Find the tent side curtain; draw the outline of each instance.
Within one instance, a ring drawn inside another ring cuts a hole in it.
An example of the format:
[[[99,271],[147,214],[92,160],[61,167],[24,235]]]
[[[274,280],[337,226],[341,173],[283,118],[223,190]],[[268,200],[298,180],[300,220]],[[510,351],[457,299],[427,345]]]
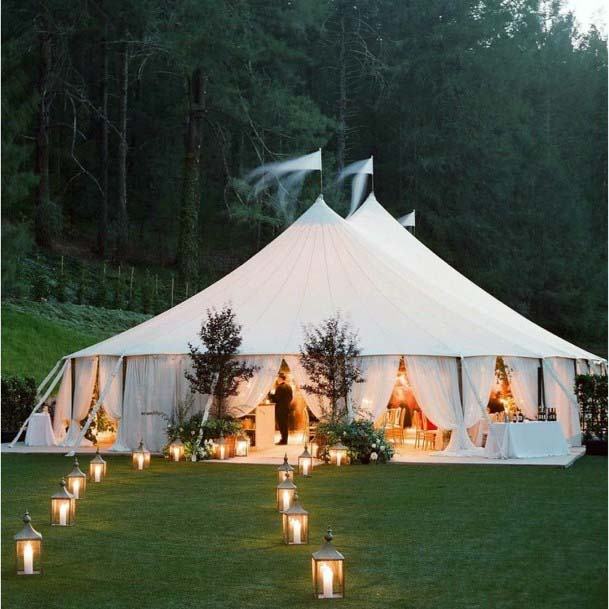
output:
[[[68,364],[64,370],[61,382],[56,399],[54,412],[53,429],[57,444],[63,444],[66,436],[66,430],[70,423],[72,403],[72,372],[73,360],[69,360]]]
[[[406,373],[416,399],[423,413],[441,429],[452,430],[451,439],[444,453],[454,455],[473,454],[479,451],[472,443],[466,431],[460,398],[458,366],[456,358],[446,357],[414,356],[405,356]]]
[[[237,358],[248,366],[256,368],[253,377],[248,381],[240,385],[238,395],[228,398],[227,410],[234,416],[242,416],[248,414],[255,409],[257,405],[261,403],[270,390],[273,388],[274,382],[279,372],[283,358],[279,355],[261,355],[257,356],[245,356]]]
[[[116,427],[116,439],[110,450],[117,451],[129,451],[129,446],[125,444],[122,436],[123,432],[122,418],[123,416],[123,371],[124,361],[112,379],[112,375],[120,358],[115,356],[99,356],[98,388],[101,394],[107,383],[111,381],[110,385],[106,390],[105,396],[101,405]]]
[[[307,372],[300,362],[300,357],[296,355],[287,355],[283,357],[291,372],[295,383],[301,391],[308,407],[314,415],[318,418],[322,417],[323,412],[328,410],[329,405],[328,400],[320,396],[310,394],[301,389],[302,386],[310,383],[310,378]]]
[[[544,358],[543,363],[545,401],[546,407],[556,408],[557,417],[568,443],[573,446],[581,446],[581,437],[579,415],[579,408],[574,388],[575,378],[575,370],[574,361],[570,359],[555,357],[557,358]]]
[[[354,416],[376,420],[385,410],[391,397],[392,392],[395,385],[400,363],[400,356],[363,356],[356,359],[364,382],[352,384],[351,398]]]
[[[464,412],[464,422],[466,427],[469,428],[473,426],[486,416],[486,408],[495,382],[496,368],[496,356],[477,356],[462,358],[462,377]]]
[[[517,407],[530,419],[537,419],[538,406],[539,360],[535,358],[529,358],[504,356],[503,359],[506,366],[511,390]]]
[[[98,365],[98,357],[84,357],[73,360],[74,374],[74,384],[72,396],[71,414],[71,418],[67,434],[63,441],[63,445],[68,446],[73,446],[78,440],[81,430],[81,421],[87,418],[91,404],[97,379]],[[92,444],[90,440],[83,438],[81,442],[81,446],[89,446]]]

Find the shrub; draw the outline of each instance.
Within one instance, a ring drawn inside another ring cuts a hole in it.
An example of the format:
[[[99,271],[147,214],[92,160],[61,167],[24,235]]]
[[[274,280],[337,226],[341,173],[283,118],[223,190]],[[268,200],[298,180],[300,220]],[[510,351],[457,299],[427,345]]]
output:
[[[2,403],[2,421],[1,428],[3,432],[16,432],[20,427],[29,415],[36,402],[37,392],[37,385],[32,377],[6,376],[1,379]]]
[[[608,415],[608,402],[607,393],[608,387],[607,376],[589,375],[577,375],[575,382],[575,389],[580,409],[581,424],[583,431],[583,436],[585,440],[590,440],[594,439],[603,440],[607,440]]]
[[[347,447],[350,460],[354,463],[367,463],[371,461],[386,462],[392,458],[394,453],[393,447],[387,442],[383,430],[375,428],[372,421],[366,420],[355,420],[348,423],[319,423],[317,434],[323,438],[320,458],[327,459],[330,446],[340,442]]]
[[[62,215],[61,208],[55,203],[51,201],[46,201],[37,206],[35,216],[35,224],[36,240],[39,245],[47,247],[51,245],[53,241],[61,235],[62,229]]]

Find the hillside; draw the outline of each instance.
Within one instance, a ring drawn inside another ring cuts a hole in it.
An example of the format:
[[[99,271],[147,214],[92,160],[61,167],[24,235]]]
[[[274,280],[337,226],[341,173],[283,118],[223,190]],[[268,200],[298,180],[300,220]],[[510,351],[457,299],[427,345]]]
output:
[[[60,357],[100,341],[146,320],[150,316],[135,312],[107,309],[84,305],[49,303],[39,303],[28,301],[11,301],[2,303],[2,374],[17,374],[31,376],[40,382]]]

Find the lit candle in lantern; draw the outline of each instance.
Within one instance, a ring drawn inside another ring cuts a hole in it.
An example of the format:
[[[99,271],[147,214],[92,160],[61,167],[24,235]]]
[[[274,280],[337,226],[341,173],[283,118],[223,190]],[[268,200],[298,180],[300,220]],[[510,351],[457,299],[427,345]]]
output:
[[[294,544],[301,544],[301,522],[298,520],[293,518],[289,520],[292,528],[292,535]]]
[[[41,562],[42,546],[42,535],[32,527],[30,513],[26,511],[23,517],[24,528],[14,536],[15,545],[16,567],[17,575],[32,575],[41,574],[42,570]]]
[[[67,486],[68,491],[77,499],[81,499],[84,498],[86,486],[86,474],[79,469],[79,464],[77,458],[75,458],[73,470],[66,476]]]
[[[294,469],[288,462],[287,452],[284,456],[283,464],[277,468],[278,479],[278,483],[282,483],[285,478],[286,472],[290,479],[293,479],[293,475]]]
[[[132,452],[132,459],[133,467],[138,470],[142,470],[150,465],[150,453],[144,446],[142,441],[140,441],[139,447]]]
[[[347,447],[340,442],[330,447],[330,461],[340,467],[343,462],[346,462],[347,454]]]
[[[30,542],[26,542],[24,547],[23,562],[23,571],[25,575],[30,575],[34,573],[33,560],[34,556],[34,552],[32,544]]]
[[[305,445],[304,451],[299,455],[298,460],[299,472],[301,476],[307,477],[311,475],[313,466],[313,458],[308,450],[307,445]]]
[[[90,461],[89,466],[89,475],[90,479],[97,483],[101,482],[106,474],[106,462],[101,456],[99,452],[99,446],[96,451],[95,457]]]
[[[324,598],[333,598],[333,573],[331,568],[327,564],[322,564],[320,569],[322,576],[323,588],[323,594],[322,592]]]
[[[184,446],[182,441],[178,438],[171,443],[169,447],[169,452],[171,460],[178,462],[183,458],[184,454]]]
[[[70,507],[68,503],[62,503],[59,508],[59,525],[62,526],[67,526],[67,524],[69,508]]]
[[[285,472],[285,479],[276,487],[277,499],[277,508],[279,512],[285,512],[292,504],[297,488],[290,478],[288,472]]]

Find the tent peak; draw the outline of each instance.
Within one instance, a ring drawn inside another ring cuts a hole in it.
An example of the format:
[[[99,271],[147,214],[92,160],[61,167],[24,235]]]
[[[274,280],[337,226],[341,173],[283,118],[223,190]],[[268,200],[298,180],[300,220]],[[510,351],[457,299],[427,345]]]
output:
[[[293,225],[309,225],[334,224],[342,222],[343,220],[337,213],[328,206],[324,199],[322,194],[320,194],[315,201],[296,221]]]

